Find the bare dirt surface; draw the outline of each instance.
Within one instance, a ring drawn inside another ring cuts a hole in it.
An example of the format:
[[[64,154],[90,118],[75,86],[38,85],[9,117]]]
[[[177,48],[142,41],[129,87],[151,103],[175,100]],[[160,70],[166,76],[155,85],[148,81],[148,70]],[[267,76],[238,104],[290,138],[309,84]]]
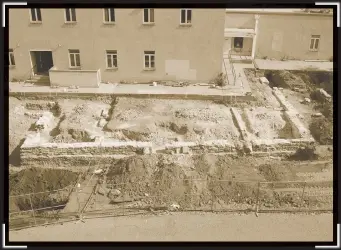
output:
[[[127,207],[168,207],[172,204],[177,204],[184,209],[197,209],[218,208],[239,209],[253,209],[256,202],[258,182],[287,181],[300,181],[295,185],[293,194],[289,194],[285,197],[279,196],[275,193],[281,191],[269,186],[262,190],[259,197],[262,203],[266,202],[270,208],[302,206],[306,207],[319,206],[313,198],[305,199],[303,203],[299,200],[289,198],[302,193],[304,181],[317,181],[322,182],[312,185],[317,188],[328,188],[332,190],[331,182],[332,178],[332,161],[316,162],[277,161],[277,159],[246,157],[234,157],[223,155],[204,154],[199,156],[179,155],[158,155],[131,157],[115,161],[108,169],[105,177],[89,207],[89,210],[119,208],[124,200]],[[332,204],[328,195],[320,208],[324,206],[330,208]],[[292,186],[284,183],[280,188]]]
[[[68,170],[52,169],[45,169],[37,167],[38,168],[29,168],[10,174],[9,179],[9,195],[14,197],[10,197],[9,202],[9,210],[12,212],[21,210],[23,211],[31,209],[29,201],[29,196],[16,196],[20,195],[33,193],[40,193],[40,194],[34,195],[30,197],[34,207],[43,207],[47,204],[50,205],[54,203],[58,203],[59,201],[50,197],[51,193],[41,193],[39,192],[46,192],[61,189],[71,185],[74,185],[78,178],[79,173]]]
[[[28,111],[25,106],[25,102],[22,101],[15,98],[10,97],[9,100],[9,164],[15,166],[20,166],[20,147],[24,141],[26,135],[29,131],[30,127],[36,122],[37,118],[33,116],[25,115]]]
[[[261,214],[257,217],[253,214],[242,215],[236,214],[219,214],[177,213],[172,215],[152,216],[142,216],[90,219],[85,221],[85,223],[78,222],[71,222],[52,226],[31,228],[18,231],[10,231],[9,238],[10,242],[21,241],[301,241],[333,241],[333,214],[317,214],[313,215],[299,214]]]
[[[224,139],[233,141],[239,138],[238,130],[234,125],[230,111],[225,105],[215,103],[208,101],[200,101],[190,100],[192,101],[149,99],[119,98],[117,103],[114,108],[112,117],[106,126],[109,131],[121,133],[118,139],[132,140],[151,141],[158,145],[162,145],[175,140],[190,141]]]

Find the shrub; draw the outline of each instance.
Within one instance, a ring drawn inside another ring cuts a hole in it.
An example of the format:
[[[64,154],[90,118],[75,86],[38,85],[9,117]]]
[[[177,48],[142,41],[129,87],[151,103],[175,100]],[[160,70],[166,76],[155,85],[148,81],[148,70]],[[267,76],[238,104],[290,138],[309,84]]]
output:
[[[217,77],[212,80],[211,83],[217,86],[220,86],[221,87],[225,85],[225,78],[226,80],[225,74],[221,73],[217,75]]]
[[[319,118],[313,119],[309,127],[310,130],[312,135],[315,139],[315,140],[319,142],[320,144],[325,145],[331,144],[333,135],[333,122],[323,117],[324,118]]]
[[[315,152],[316,149],[314,145],[310,145],[312,146],[308,146],[301,148],[299,148],[295,153],[295,154],[290,157],[290,159],[295,160],[305,161],[308,160],[316,160],[318,159],[318,155]]]

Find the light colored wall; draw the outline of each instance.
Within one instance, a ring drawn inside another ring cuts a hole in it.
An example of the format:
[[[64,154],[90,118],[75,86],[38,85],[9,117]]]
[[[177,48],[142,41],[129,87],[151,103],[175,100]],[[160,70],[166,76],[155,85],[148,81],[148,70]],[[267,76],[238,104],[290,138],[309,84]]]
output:
[[[210,80],[221,72],[224,37],[223,34],[225,13],[225,9],[193,9],[192,20],[192,26],[188,27],[180,26],[180,9],[155,9],[155,26],[142,25],[143,9],[116,9],[116,25],[103,25],[103,9],[76,9],[77,19],[77,24],[64,24],[64,9],[41,9],[43,22],[39,24],[30,24],[29,9],[10,9],[9,14],[9,48],[15,48],[16,67],[10,70],[10,77],[25,78],[29,75],[31,66],[29,50],[38,49],[49,49],[53,51],[53,60],[58,69],[68,69],[68,49],[80,49],[82,69],[87,70],[96,70],[100,68],[103,81],[118,81],[123,80],[140,82],[165,79],[178,79],[204,81]],[[145,50],[155,50],[156,56],[156,71],[143,71],[143,54]],[[105,50],[118,50],[118,70],[106,70]]]
[[[61,71],[60,71],[52,69],[49,72],[50,81],[52,86],[56,86],[67,87],[71,86],[88,87],[98,87],[100,83],[99,72],[101,70],[93,71],[69,70]]]
[[[249,14],[233,13],[226,13],[225,16],[225,28],[232,28],[251,29],[249,28],[254,29],[255,25],[255,21],[254,16],[253,14]]]
[[[281,59],[286,56],[288,59],[309,60],[307,59],[322,60],[329,60],[333,54],[333,20],[332,16],[304,15],[272,15],[261,15],[259,21],[259,31],[257,41],[256,58],[262,58],[266,56],[269,58]],[[309,51],[310,41],[311,35],[321,35],[321,38],[318,52],[313,52]],[[277,45],[273,45],[273,37],[276,32],[278,37],[279,37]]]

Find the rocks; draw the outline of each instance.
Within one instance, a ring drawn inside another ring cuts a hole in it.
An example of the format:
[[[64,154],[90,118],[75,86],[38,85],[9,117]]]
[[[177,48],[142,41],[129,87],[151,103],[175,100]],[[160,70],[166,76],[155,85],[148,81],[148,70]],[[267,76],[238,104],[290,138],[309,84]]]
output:
[[[310,116],[314,117],[322,117],[323,116],[322,113],[315,113]]]
[[[109,117],[109,110],[105,109],[101,111],[101,115],[104,119],[108,119]]]
[[[265,77],[260,77],[259,79],[262,84],[269,84],[269,82],[267,78]]]
[[[304,102],[306,103],[310,103],[311,102],[310,98],[304,98]]]
[[[107,121],[103,118],[101,119],[100,119],[98,123],[98,127],[103,128],[107,123]]]
[[[43,130],[49,127],[51,124],[54,118],[53,114],[50,112],[44,112],[43,114],[35,124],[36,131],[37,130]]]

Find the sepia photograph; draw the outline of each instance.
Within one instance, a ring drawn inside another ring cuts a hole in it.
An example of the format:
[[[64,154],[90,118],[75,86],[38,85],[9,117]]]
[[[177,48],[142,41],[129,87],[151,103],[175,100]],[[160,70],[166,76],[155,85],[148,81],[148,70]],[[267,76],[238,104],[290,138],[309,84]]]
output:
[[[8,32],[8,48],[4,47],[8,89],[8,166],[8,198],[8,219],[5,223],[9,239],[8,245],[27,245],[32,242],[284,242],[336,244],[335,199],[333,157],[333,96],[334,42],[336,6],[316,6],[312,8],[199,8],[132,8],[108,5],[96,7],[68,6],[33,8],[27,3],[12,5],[8,3],[4,25]]]

